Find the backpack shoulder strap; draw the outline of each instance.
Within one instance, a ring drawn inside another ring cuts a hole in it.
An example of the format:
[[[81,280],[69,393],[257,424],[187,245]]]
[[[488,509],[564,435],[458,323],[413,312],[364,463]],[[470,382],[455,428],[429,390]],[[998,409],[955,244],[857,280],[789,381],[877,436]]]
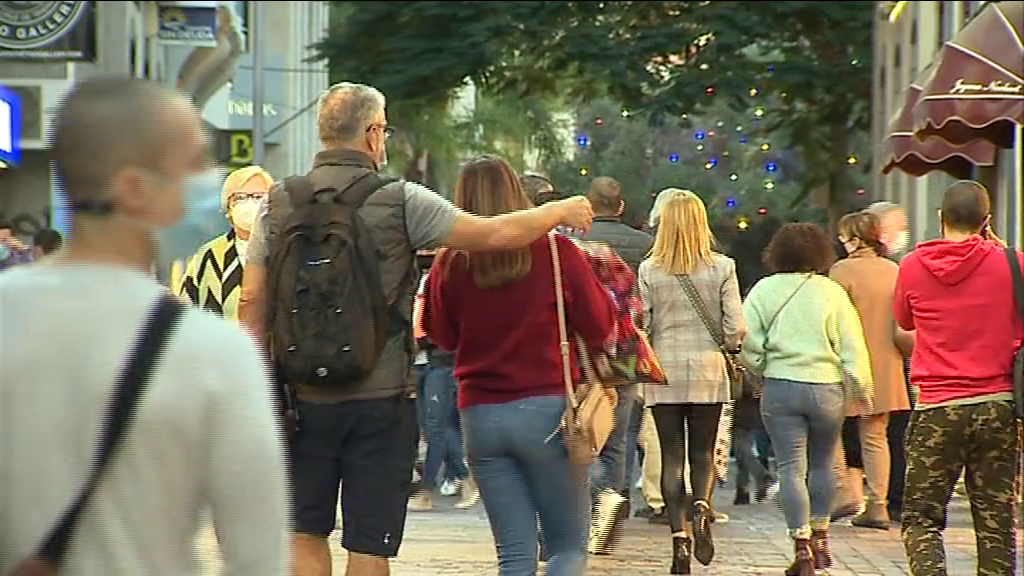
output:
[[[371,195],[383,187],[389,184],[397,181],[397,179],[385,177],[374,171],[368,171],[358,177],[336,195],[336,201],[348,205],[353,206],[357,208],[362,206]]]
[[[135,413],[135,409],[148,383],[152,370],[185,309],[184,304],[169,294],[160,298],[147,320],[126,365],[120,375],[115,387],[114,396],[107,413],[98,451],[89,473],[86,483],[37,551],[35,557],[55,567],[59,566],[65,555],[75,527],[88,501],[97,488],[100,478],[109,464]]]

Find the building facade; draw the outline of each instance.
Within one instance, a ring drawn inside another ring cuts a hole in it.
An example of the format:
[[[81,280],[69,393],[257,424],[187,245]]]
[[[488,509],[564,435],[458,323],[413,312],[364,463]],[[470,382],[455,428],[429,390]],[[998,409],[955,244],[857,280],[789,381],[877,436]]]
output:
[[[907,209],[912,237],[917,241],[938,237],[941,233],[938,213],[944,189],[955,180],[952,176],[936,170],[919,177],[912,176],[897,169],[884,176],[880,171],[886,161],[884,149],[890,123],[903,107],[906,90],[932,65],[944,43],[950,40],[987,2],[957,0],[949,1],[877,2],[875,37],[873,96],[874,196],[899,203]],[[1020,127],[1016,147],[997,149],[994,166],[975,168],[971,177],[985,183],[993,196],[993,226],[997,233],[1016,246],[1024,246],[1024,200],[1022,196],[1021,156]]]
[[[66,232],[67,217],[45,153],[47,146],[46,129],[60,100],[74,82],[99,74],[121,74],[150,78],[188,93],[200,108],[218,144],[216,161],[228,168],[251,163],[253,85],[252,43],[262,42],[264,70],[263,95],[264,124],[267,144],[264,165],[277,179],[308,170],[318,147],[315,122],[317,95],[328,86],[326,62],[305,62],[312,55],[308,47],[325,36],[328,25],[328,2],[262,2],[266,33],[263,39],[249,37],[248,26],[255,2],[221,1],[152,2],[122,1],[5,3],[0,9],[0,24],[33,18],[82,10],[89,15],[76,20],[86,50],[65,59],[53,53],[32,53],[0,38],[0,86],[16,91],[20,101],[21,151],[19,165],[0,165],[0,219],[13,222],[17,235],[28,240],[36,230],[49,226]],[[5,13],[22,9],[35,11],[30,14]]]

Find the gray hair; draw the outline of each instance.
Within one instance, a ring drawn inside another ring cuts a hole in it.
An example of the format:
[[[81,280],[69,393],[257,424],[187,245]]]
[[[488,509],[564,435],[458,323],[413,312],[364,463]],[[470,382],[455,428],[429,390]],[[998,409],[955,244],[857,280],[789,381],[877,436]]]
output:
[[[343,82],[333,85],[320,95],[318,106],[318,115],[317,120],[319,140],[323,143],[349,143],[361,136],[373,121],[376,114],[385,108],[386,100],[384,95],[374,87],[362,84]]]
[[[665,202],[669,197],[673,195],[676,189],[672,188],[667,188],[658,193],[649,214],[648,221],[648,226],[652,228],[659,225],[662,208]]]
[[[865,210],[880,217],[895,211],[902,210],[902,207],[898,204],[887,201],[878,201],[869,205]]]

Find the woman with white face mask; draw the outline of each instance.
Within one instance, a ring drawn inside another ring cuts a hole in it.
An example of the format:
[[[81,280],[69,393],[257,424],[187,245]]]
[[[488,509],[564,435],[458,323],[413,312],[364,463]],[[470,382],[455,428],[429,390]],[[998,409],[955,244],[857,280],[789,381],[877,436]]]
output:
[[[253,227],[262,201],[274,183],[272,177],[260,166],[249,166],[234,171],[227,176],[221,191],[221,207],[232,227],[227,233],[215,238],[200,248],[189,261],[184,274],[177,288],[178,294],[189,299],[193,304],[233,320],[237,320],[237,307],[250,231]]]

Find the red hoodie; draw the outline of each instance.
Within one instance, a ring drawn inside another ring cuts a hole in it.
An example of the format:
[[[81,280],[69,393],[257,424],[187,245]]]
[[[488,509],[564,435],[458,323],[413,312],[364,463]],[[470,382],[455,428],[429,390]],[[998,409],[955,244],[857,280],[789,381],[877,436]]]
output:
[[[527,397],[564,394],[562,374],[552,260],[546,235],[532,244],[532,267],[524,278],[495,288],[481,289],[475,285],[471,269],[465,265],[465,256],[449,252],[436,258],[428,279],[423,324],[428,335],[439,347],[456,352],[454,376],[460,381],[459,408],[476,405],[504,403]],[[611,333],[615,320],[614,306],[579,248],[562,235],[556,235],[563,274],[567,323],[570,335],[574,332],[593,345],[600,345]],[[576,375],[575,353],[571,362]]]
[[[920,403],[930,405],[959,399],[1012,391],[1012,361],[1014,352],[1024,339],[1024,332],[1014,300],[1012,279],[1008,262],[1003,248],[977,235],[960,242],[937,240],[922,243],[904,259],[900,266],[894,298],[894,314],[897,322],[904,330],[916,330],[916,342],[911,361],[911,382],[920,387]]]

